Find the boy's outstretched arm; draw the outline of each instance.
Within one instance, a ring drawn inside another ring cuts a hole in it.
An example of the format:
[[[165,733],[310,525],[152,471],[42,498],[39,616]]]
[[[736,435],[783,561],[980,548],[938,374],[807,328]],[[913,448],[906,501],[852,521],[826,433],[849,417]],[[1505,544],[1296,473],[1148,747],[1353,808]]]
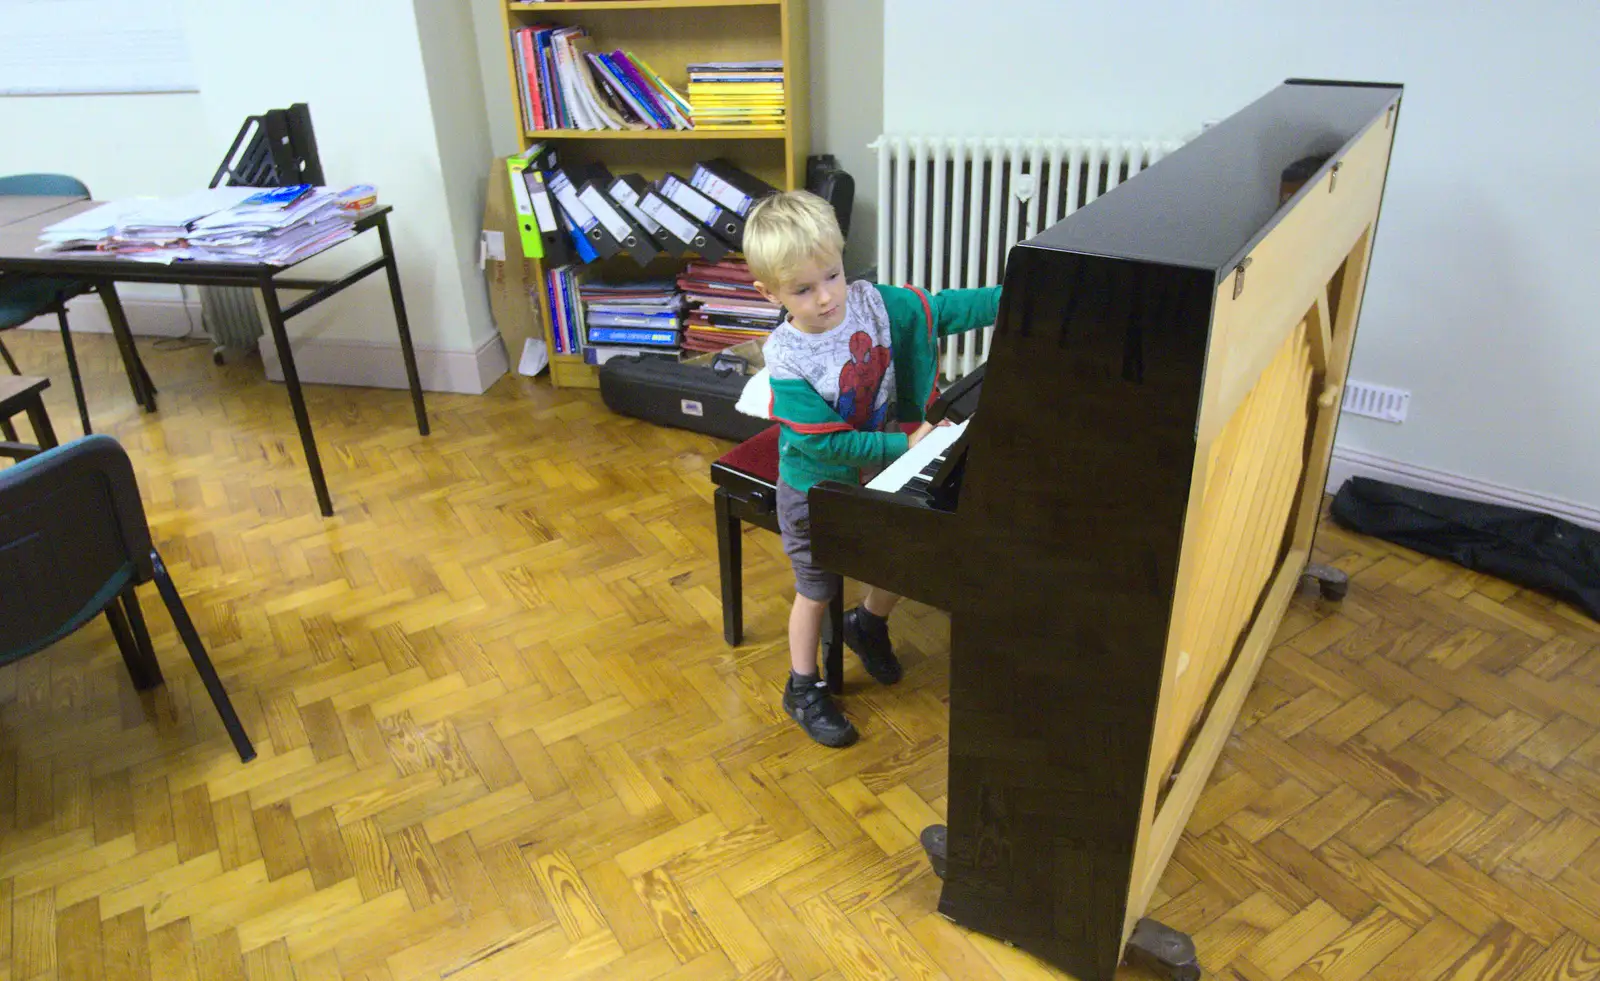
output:
[[[1001,293],[1001,286],[971,289],[948,289],[932,295],[930,300],[936,331],[942,337],[965,332],[994,324],[998,316]]]
[[[944,337],[973,330],[993,324],[998,316],[1001,292],[1000,286],[974,289],[946,289],[932,295],[908,288],[879,285],[878,289],[884,300],[892,323],[909,327],[913,325],[925,329],[927,315],[931,314],[937,337]],[[923,305],[924,295],[929,302],[925,312]]]

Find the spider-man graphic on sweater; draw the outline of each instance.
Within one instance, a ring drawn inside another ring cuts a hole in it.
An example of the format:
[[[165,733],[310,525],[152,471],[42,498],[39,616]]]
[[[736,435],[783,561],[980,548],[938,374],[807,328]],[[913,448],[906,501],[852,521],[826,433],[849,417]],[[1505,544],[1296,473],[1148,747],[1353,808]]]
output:
[[[805,380],[848,425],[860,431],[881,431],[890,427],[897,394],[890,321],[883,299],[871,284],[860,280],[849,285],[845,318],[839,325],[822,334],[809,334],[786,322],[774,330],[763,351],[773,379]]]
[[[887,414],[888,402],[878,400],[880,388],[891,364],[891,355],[888,347],[874,343],[871,335],[858,329],[849,338],[850,361],[841,368],[839,375],[839,395],[834,407],[843,420],[857,430],[880,431]]]

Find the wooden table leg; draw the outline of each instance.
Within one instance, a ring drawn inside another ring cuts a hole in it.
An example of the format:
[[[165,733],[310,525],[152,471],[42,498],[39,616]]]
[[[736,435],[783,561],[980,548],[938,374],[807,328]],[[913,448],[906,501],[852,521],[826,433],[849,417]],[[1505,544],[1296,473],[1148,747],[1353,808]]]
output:
[[[75,398],[80,416],[83,434],[88,435],[92,433],[91,422],[86,402],[86,397],[66,314],[65,304],[57,308],[57,315]]]
[[[321,464],[291,348],[286,332],[285,323],[273,283],[268,279],[260,283],[260,290],[268,316],[269,325],[278,354],[296,423],[298,428],[317,499],[323,516],[332,516],[333,512],[330,496]]]
[[[380,215],[377,223],[393,307],[417,423],[420,434],[427,436],[430,432],[413,344],[402,294],[400,281],[386,215]]]
[[[36,394],[28,403],[25,410],[35,435],[35,439],[41,450],[51,449],[59,445],[57,439],[40,395]]]
[[[131,389],[137,402],[148,412],[156,412],[155,391],[136,349],[132,334],[113,282],[109,281],[99,281],[96,286],[108,315],[112,332],[118,343]]]

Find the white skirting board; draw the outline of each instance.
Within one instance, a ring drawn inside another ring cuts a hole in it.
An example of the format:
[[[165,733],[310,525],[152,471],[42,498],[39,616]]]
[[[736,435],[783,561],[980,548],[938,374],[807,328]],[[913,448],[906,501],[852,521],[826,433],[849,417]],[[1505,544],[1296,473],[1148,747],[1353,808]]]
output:
[[[291,338],[296,369],[301,383],[404,389],[408,387],[403,358],[398,338],[382,341]],[[415,347],[421,384],[425,391],[481,395],[511,367],[498,332],[490,336],[473,351],[449,351]],[[260,338],[259,347],[268,380],[284,380],[275,345],[269,333]]]
[[[297,370],[302,383],[406,389],[407,380],[397,335],[381,341],[357,341],[296,337],[291,334]],[[511,368],[498,332],[479,344],[474,351],[449,351],[416,346],[419,374],[424,391],[481,394]],[[175,287],[157,287],[147,296],[136,295],[128,284],[119,288],[119,297],[135,336],[165,337],[204,336],[198,298],[191,293],[187,309]],[[69,327],[76,333],[110,333],[109,321],[98,295],[88,295],[69,301]],[[270,331],[259,340],[266,378],[282,382],[282,372]],[[55,317],[46,315],[30,323],[26,329],[55,332],[59,330]]]
[[[152,295],[139,296],[128,283],[118,287],[118,295],[132,331],[136,336],[170,337],[184,337],[192,331],[195,337],[204,336],[198,296],[191,292],[186,306],[177,287],[145,287]],[[73,298],[68,303],[68,321],[71,331],[83,333],[110,333],[110,323],[98,293]],[[46,315],[29,322],[24,329],[59,332],[59,325],[55,316]]]
[[[1362,476],[1438,494],[1531,510],[1553,515],[1586,527],[1600,529],[1600,508],[1551,496],[1383,457],[1362,451],[1336,446],[1333,451],[1326,488],[1328,494],[1335,494],[1349,477]]]

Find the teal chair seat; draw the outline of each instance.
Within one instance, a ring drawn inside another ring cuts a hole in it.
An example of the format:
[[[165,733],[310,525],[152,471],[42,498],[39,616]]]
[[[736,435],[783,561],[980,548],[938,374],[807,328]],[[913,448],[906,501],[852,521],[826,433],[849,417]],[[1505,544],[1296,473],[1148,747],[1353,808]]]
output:
[[[0,331],[20,326],[42,314],[52,312],[57,302],[80,294],[88,289],[87,285],[77,280],[42,277],[21,277],[0,275]]]

